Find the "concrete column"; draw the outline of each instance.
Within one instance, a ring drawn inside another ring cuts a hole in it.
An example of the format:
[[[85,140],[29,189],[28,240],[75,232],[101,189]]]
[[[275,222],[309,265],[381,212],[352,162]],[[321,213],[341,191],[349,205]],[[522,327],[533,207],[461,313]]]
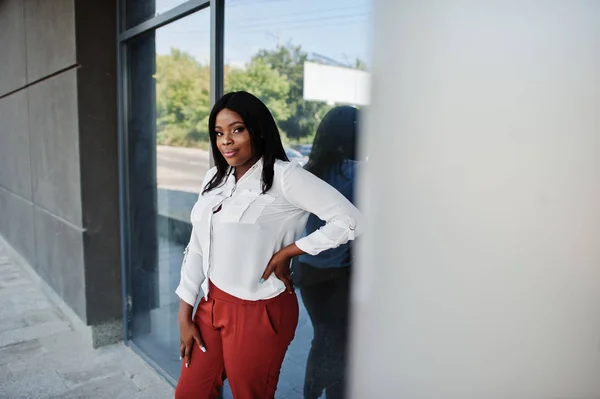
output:
[[[82,223],[85,230],[83,236],[86,304],[86,322],[92,326],[94,346],[123,339],[122,294],[120,257],[118,163],[116,58],[116,1],[91,2],[84,0],[75,0],[75,18],[77,61],[81,67],[77,71],[79,147],[81,181]]]
[[[352,377],[349,389],[353,398],[474,399],[600,398],[600,155],[600,23],[600,2],[585,1],[536,2],[532,1],[379,1],[375,2],[372,105],[364,128],[370,165],[362,179],[362,209],[368,209],[370,224],[363,243],[355,281]]]

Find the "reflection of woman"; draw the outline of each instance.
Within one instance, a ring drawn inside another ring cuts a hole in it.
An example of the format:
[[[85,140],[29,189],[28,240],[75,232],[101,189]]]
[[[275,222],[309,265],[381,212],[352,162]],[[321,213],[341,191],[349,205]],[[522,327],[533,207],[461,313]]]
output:
[[[327,399],[343,398],[344,394],[347,338],[348,333],[350,272],[352,258],[349,242],[336,248],[322,252],[317,256],[303,255],[299,256],[300,286],[302,298],[313,325],[314,335],[308,358],[304,390],[304,399],[317,399],[325,389]],[[355,152],[357,133],[357,109],[349,106],[335,107],[328,112],[317,129],[311,154],[306,169],[334,187],[350,201],[354,202],[354,191],[355,169],[357,164]],[[311,214],[306,227],[307,234],[311,234],[323,225],[323,221]]]
[[[209,119],[209,129],[215,166],[206,175],[202,192],[191,213],[193,229],[181,272],[181,280],[176,292],[180,298],[179,324],[181,341],[180,350],[184,360],[176,391],[176,398],[216,398],[226,376],[229,380],[233,395],[237,399],[274,398],[280,369],[289,344],[293,338],[298,319],[298,305],[289,270],[292,257],[307,253],[314,255],[355,238],[356,220],[360,215],[354,206],[336,190],[299,166],[288,162],[272,115],[260,100],[245,91],[225,95],[215,104]],[[299,240],[310,212],[326,221],[321,229]],[[204,294],[192,319],[192,310],[201,290]]]

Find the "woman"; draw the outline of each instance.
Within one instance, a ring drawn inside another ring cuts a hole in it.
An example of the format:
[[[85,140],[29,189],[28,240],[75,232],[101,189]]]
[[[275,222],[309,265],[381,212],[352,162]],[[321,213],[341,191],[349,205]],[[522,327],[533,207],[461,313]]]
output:
[[[322,252],[315,256],[307,254],[299,257],[299,282],[302,299],[313,325],[314,334],[307,362],[304,392],[304,399],[318,399],[325,389],[327,399],[339,399],[344,397],[345,375],[349,314],[350,268],[353,261],[349,242],[334,249]],[[335,188],[350,201],[354,202],[355,173],[357,165],[356,146],[358,109],[349,106],[335,107],[327,113],[317,129],[312,150],[306,169]],[[323,226],[323,222],[315,215],[310,215],[305,233],[309,235]]]
[[[191,213],[192,233],[182,266],[180,283],[176,291],[180,298],[179,322],[181,355],[184,359],[175,398],[216,399],[226,376],[229,380],[233,395],[237,399],[274,398],[282,362],[298,323],[298,305],[289,269],[292,258],[304,254],[317,254],[345,243],[355,237],[360,214],[352,204],[336,190],[298,165],[288,162],[275,121],[266,106],[254,96],[243,91],[224,95],[215,105],[209,117],[209,131],[215,167],[206,174],[202,192]],[[314,233],[300,239],[310,212],[325,221],[325,225]],[[193,319],[193,307],[200,295],[201,299]]]

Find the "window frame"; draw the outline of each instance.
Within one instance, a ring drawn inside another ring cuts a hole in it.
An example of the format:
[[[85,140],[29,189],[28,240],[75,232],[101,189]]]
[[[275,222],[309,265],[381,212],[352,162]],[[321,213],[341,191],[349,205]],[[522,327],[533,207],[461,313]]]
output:
[[[130,61],[127,56],[127,49],[130,42],[146,32],[155,31],[159,28],[179,20],[203,9],[209,8],[210,14],[210,99],[211,107],[223,94],[224,64],[224,38],[225,0],[190,0],[162,14],[156,16],[126,30],[126,2],[132,0],[117,0],[117,41],[116,45],[117,57],[117,68],[118,146],[120,233],[123,316],[123,339],[125,344],[129,346],[174,386],[177,382],[133,342],[130,326],[133,314],[132,291],[132,278],[130,236],[131,232],[130,195],[129,189],[130,185],[128,146],[129,138],[128,123],[130,116],[130,78],[129,73]]]

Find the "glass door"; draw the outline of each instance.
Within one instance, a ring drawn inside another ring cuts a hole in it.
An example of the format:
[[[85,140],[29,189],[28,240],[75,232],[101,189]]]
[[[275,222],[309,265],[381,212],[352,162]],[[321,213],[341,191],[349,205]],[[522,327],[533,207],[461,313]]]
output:
[[[208,136],[207,120],[210,108],[210,9],[206,8],[133,38],[126,43],[127,99],[127,153],[129,233],[129,335],[133,343],[174,380],[178,377],[180,369],[177,314],[179,302],[175,290],[179,281],[184,249],[188,242],[191,230],[189,215],[198,195],[203,178],[209,167]]]

